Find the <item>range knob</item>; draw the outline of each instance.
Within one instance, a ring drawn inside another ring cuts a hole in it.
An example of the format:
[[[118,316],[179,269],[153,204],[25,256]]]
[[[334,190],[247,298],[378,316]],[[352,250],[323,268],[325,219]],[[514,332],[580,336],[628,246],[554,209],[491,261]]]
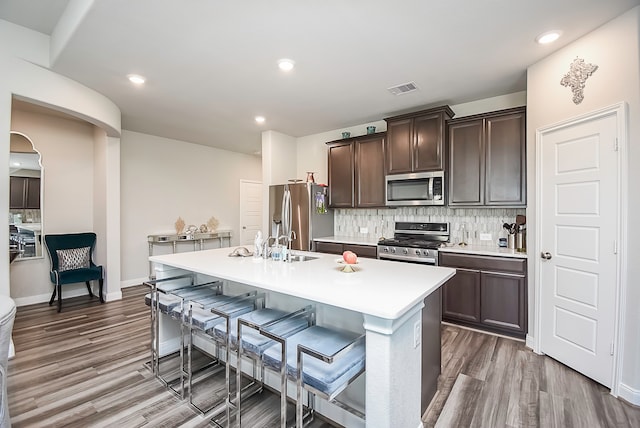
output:
[[[392,247],[391,249],[391,253],[395,253],[396,251],[395,247]]]
[[[403,250],[403,254],[407,255],[408,253],[408,251],[405,247]]]
[[[418,248],[416,251],[415,249],[415,254],[418,256],[420,256],[421,252]]]

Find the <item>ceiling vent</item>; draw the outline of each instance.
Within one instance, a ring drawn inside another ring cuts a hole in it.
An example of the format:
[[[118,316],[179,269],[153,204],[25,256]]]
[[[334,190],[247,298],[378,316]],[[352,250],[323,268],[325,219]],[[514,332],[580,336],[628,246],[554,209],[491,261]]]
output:
[[[395,86],[396,87],[391,87],[387,89],[391,94],[395,95],[399,95],[409,93],[417,90],[418,89],[415,83],[413,82],[410,82],[403,84]]]

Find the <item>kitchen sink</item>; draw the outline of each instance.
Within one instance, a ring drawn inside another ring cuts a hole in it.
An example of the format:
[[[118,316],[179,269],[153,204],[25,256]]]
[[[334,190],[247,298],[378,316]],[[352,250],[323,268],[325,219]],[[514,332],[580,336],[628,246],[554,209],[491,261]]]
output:
[[[291,257],[291,261],[293,262],[304,261],[308,261],[318,259],[318,257],[314,257],[306,255],[292,255]]]

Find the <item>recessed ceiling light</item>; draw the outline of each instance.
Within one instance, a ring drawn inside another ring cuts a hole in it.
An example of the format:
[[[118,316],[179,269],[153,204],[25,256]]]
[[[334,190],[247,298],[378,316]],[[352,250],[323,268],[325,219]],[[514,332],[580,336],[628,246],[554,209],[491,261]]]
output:
[[[146,79],[142,76],[134,74],[131,74],[127,76],[130,81],[135,84],[138,85],[144,84]]]
[[[286,72],[290,71],[294,68],[295,64],[296,63],[292,60],[288,59],[281,59],[278,61],[278,65],[281,70]]]
[[[536,42],[540,44],[546,44],[551,43],[555,41],[561,36],[562,32],[557,30],[552,30],[554,31],[549,31],[542,34],[541,34],[535,38]]]
[[[261,116],[256,116],[255,119],[256,122],[260,124],[264,123],[265,121],[265,117]]]

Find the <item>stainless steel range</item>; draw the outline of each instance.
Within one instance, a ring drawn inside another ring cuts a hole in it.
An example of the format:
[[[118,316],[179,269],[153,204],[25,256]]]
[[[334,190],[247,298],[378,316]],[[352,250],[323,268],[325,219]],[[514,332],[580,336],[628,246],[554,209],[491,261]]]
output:
[[[394,238],[390,239],[385,239],[378,242],[378,258],[382,259],[434,265],[438,265],[438,249],[443,243],[448,241],[450,236],[449,229],[449,223],[427,223],[405,222],[395,222]]]

